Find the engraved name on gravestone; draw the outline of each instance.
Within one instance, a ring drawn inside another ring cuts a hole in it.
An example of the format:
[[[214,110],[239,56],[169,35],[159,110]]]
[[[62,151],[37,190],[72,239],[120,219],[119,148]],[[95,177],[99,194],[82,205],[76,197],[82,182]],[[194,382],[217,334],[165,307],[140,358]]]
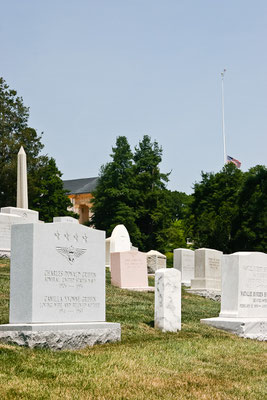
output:
[[[12,227],[11,291],[10,302],[10,323],[69,322],[105,321],[105,271],[104,266],[105,258],[105,233],[94,229],[90,229],[81,225],[68,223],[38,224],[16,225]],[[21,247],[21,234],[24,239],[24,243]]]
[[[252,253],[244,252],[239,252],[228,256],[224,256],[224,260],[222,280],[222,287],[223,291],[222,296],[222,304],[220,317],[224,317],[228,316],[235,317],[267,317],[267,254],[256,252]]]

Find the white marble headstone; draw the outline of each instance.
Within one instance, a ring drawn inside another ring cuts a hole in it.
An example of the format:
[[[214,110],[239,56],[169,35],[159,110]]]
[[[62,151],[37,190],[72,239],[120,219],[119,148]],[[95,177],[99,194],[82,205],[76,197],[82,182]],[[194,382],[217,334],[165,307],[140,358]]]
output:
[[[10,256],[11,242],[11,226],[14,224],[23,224],[27,223],[38,222],[39,214],[37,211],[31,210],[12,207],[2,207],[0,214],[0,255],[5,255]]]
[[[222,287],[221,308],[220,317],[267,317],[267,254],[256,252],[239,252],[230,255],[224,256],[222,274]]]
[[[117,252],[130,251],[131,249],[131,244],[129,234],[125,226],[123,225],[117,225],[113,230],[110,239],[110,252]]]
[[[181,329],[181,273],[179,270],[172,268],[160,269],[155,272],[155,327],[165,332],[167,331],[174,332]]]
[[[201,320],[202,323],[224,330],[228,331],[242,337],[267,341],[267,254],[258,252],[239,252],[229,255],[223,255],[222,278],[221,311],[218,317],[210,318]]]
[[[191,289],[196,290],[203,290],[216,291],[220,292],[221,288],[221,268],[223,252],[217,250],[205,248],[201,248],[196,250],[195,251],[195,277],[191,281]]]
[[[191,286],[191,281],[194,277],[194,265],[195,261],[194,259],[195,255],[193,250],[182,248],[177,248],[179,249],[174,249],[173,256],[173,267],[181,271],[182,280],[182,284],[186,286]]]
[[[48,323],[105,321],[105,232],[88,228],[79,224],[54,223],[44,224],[12,225],[11,272],[10,297],[10,323]]]
[[[12,207],[5,207],[1,208],[1,213],[12,215],[21,216],[24,222],[22,223],[33,223],[38,222],[39,218],[39,214],[37,211],[28,209]]]

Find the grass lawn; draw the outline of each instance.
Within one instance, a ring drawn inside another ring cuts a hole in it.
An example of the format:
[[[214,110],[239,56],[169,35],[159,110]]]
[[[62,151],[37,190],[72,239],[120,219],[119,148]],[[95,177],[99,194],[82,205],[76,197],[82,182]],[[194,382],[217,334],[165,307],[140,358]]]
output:
[[[175,333],[162,333],[153,328],[154,294],[125,291],[111,286],[109,273],[107,276],[107,321],[120,322],[122,326],[122,343],[100,345],[77,351],[67,351],[33,350],[13,345],[0,344],[0,399],[92,399],[96,400],[121,399],[149,400],[156,399],[195,399],[199,400],[232,399],[263,400],[267,398],[267,347],[266,343],[240,338],[204,325],[199,322],[201,318],[217,316],[220,308],[219,303],[183,292],[182,305],[182,331]],[[0,260],[0,323],[8,323],[9,281],[9,262]]]

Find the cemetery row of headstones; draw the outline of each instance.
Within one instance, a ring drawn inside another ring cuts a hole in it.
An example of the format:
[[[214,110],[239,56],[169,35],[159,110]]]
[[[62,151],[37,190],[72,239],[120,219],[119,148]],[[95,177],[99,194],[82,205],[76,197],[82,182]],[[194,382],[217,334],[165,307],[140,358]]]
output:
[[[202,248],[194,251],[187,249],[174,249],[174,268],[161,268],[155,270],[155,326],[165,331],[176,331],[181,329],[181,284],[192,287],[186,291],[215,299],[221,298],[221,311],[219,317],[201,320],[203,323],[232,332],[244,337],[267,340],[267,254],[255,252],[242,252],[226,255],[218,250]],[[126,251],[111,252],[111,283],[122,288],[129,288],[136,290],[148,290],[147,283],[147,268],[145,255],[137,251],[131,251],[129,246]],[[118,226],[114,229],[123,232],[124,230],[128,233],[125,227]],[[116,234],[117,239],[121,236]]]
[[[0,215],[0,232],[5,230],[1,226],[6,224],[6,215],[16,215],[16,221],[9,219],[5,237],[10,240],[10,227],[11,234],[10,324],[0,325],[0,336],[2,340],[32,347],[46,347],[54,349],[69,348],[73,349],[95,344],[120,340],[121,332],[120,324],[105,322],[105,247],[110,246],[107,255],[111,270],[111,283],[122,288],[134,290],[153,290],[148,285],[148,263],[155,272],[155,327],[165,331],[176,331],[181,329],[181,282],[191,286],[191,290],[195,292],[204,291],[222,293],[220,317],[202,320],[203,323],[233,332],[245,337],[267,340],[267,255],[263,253],[237,253],[224,257],[221,252],[209,249],[199,249],[194,252],[186,249],[174,249],[174,268],[166,268],[166,260],[157,252],[142,253],[132,246],[126,228],[119,224],[112,233],[111,237],[105,241],[105,232],[79,225],[76,220],[68,217],[55,217],[53,223],[45,224],[40,222],[35,212],[28,210],[25,179],[25,162],[21,171],[17,171],[22,183],[18,181],[18,200],[18,208],[7,207]],[[192,260],[195,256],[193,269]]]

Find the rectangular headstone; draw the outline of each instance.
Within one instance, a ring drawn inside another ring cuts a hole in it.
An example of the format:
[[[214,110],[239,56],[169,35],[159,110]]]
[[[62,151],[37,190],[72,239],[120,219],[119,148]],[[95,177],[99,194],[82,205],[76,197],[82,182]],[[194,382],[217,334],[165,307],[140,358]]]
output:
[[[154,274],[156,270],[164,268],[166,268],[166,256],[163,254],[159,252],[154,250],[149,250],[151,251],[147,252],[147,269],[148,273],[153,274]]]
[[[242,337],[261,340],[267,340],[267,254],[256,252],[240,252],[223,256],[222,278],[221,311],[219,317],[204,319],[200,321],[204,323],[220,329],[228,331]]]
[[[195,278],[191,280],[191,289],[196,290],[206,290],[221,291],[221,270],[222,258],[223,252],[212,249],[203,248],[195,250]]]
[[[111,258],[111,283],[115,286],[122,288],[148,288],[148,281],[146,259],[146,254],[138,251],[127,251],[122,252],[114,252],[110,254]]]
[[[267,317],[267,254],[256,252],[240,252],[225,256],[224,255],[222,274],[222,287],[221,308],[220,317]]]
[[[22,208],[10,207],[5,207],[1,208],[1,213],[15,215],[17,215],[23,218],[25,224],[26,223],[31,223],[38,222],[39,218],[39,212],[34,210],[26,209]]]
[[[10,256],[11,242],[11,226],[14,224],[23,224],[38,221],[38,212],[32,211],[33,210],[18,209],[14,207],[5,207],[1,208],[0,217],[0,255],[5,255]],[[17,213],[14,212],[17,211]]]
[[[186,286],[191,286],[191,281],[195,276],[194,271],[195,255],[193,250],[182,248],[177,248],[179,249],[174,249],[173,256],[173,266],[180,271],[181,271],[182,280],[182,284]]]
[[[90,229],[81,225],[60,223],[52,224],[36,224],[12,225],[11,274],[10,297],[10,323],[80,322],[99,321],[105,321],[105,274],[104,263],[105,251],[104,247],[105,233],[94,229]]]
[[[181,273],[179,270],[172,268],[166,269],[160,269],[155,272],[155,327],[165,332],[169,331],[174,332],[181,330]]]

